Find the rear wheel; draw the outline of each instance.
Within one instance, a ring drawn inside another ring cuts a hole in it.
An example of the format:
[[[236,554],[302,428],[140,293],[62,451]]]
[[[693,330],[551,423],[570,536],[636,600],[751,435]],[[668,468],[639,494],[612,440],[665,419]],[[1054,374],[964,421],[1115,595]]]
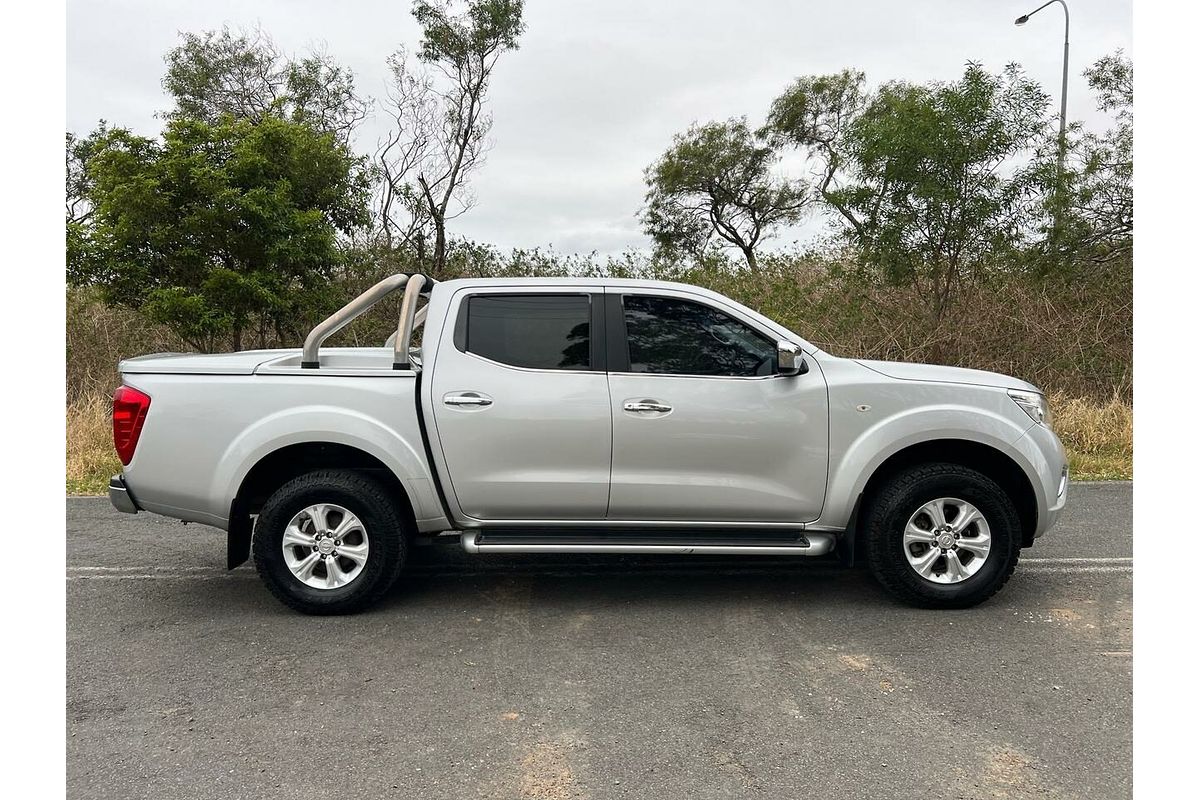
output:
[[[927,464],[908,469],[890,478],[869,500],[863,517],[868,564],[878,581],[893,595],[911,605],[932,608],[966,608],[992,597],[1007,581],[1018,563],[1021,535],[1019,517],[1012,501],[997,483],[979,472],[956,464]]]
[[[253,548],[256,568],[270,591],[289,607],[308,614],[342,614],[361,610],[379,600],[396,580],[405,558],[405,533],[402,513],[383,487],[365,474],[349,470],[320,470],[302,475],[280,487],[266,502],[255,525]]]

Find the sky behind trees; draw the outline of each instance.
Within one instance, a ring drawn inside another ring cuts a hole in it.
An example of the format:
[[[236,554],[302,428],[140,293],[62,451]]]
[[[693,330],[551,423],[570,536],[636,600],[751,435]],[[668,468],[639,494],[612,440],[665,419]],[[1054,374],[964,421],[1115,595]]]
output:
[[[453,233],[504,247],[552,246],[562,252],[610,252],[650,246],[635,217],[645,194],[643,171],[691,123],[747,115],[752,126],[763,123],[770,102],[798,75],[862,68],[872,84],[891,79],[918,81],[958,79],[967,60],[978,60],[993,72],[1016,60],[1051,93],[1057,108],[1061,65],[1062,13],[1057,6],[1045,9],[1021,28],[1012,21],[1039,4],[1017,0],[809,3],[749,0],[735,4],[705,0],[648,3],[626,0],[575,2],[528,0],[521,48],[500,61],[490,90],[494,147],[472,185],[479,204],[455,223]],[[211,0],[203,4],[143,0],[69,1],[67,13],[67,130],[86,135],[100,118],[147,136],[159,132],[168,101],[161,87],[165,53],[179,42],[178,32],[259,25],[290,53],[321,46],[355,73],[360,94],[382,97],[388,75],[385,58],[401,46],[414,50],[420,34],[405,1],[363,0],[339,4],[309,0]],[[1130,0],[1075,0],[1072,5],[1072,50],[1068,116],[1096,130],[1107,128],[1111,121],[1096,109],[1081,71],[1101,56],[1118,48],[1132,49]],[[380,114],[360,126],[355,149],[370,153],[387,124]],[[776,236],[769,248],[806,240],[821,228],[819,219]]]

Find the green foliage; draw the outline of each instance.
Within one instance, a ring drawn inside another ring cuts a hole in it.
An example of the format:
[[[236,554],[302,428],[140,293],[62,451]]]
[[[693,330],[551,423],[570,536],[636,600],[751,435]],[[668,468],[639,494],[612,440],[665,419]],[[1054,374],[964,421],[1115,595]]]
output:
[[[203,293],[197,293],[191,289],[179,286],[171,286],[153,289],[147,292],[141,310],[150,320],[163,325],[193,346],[202,351],[210,352],[215,349],[215,343],[232,328],[232,315],[219,308],[214,308],[213,304],[223,298],[210,298]]]
[[[457,16],[452,13],[451,3],[444,0],[417,0],[413,5],[413,16],[424,31],[419,57],[427,63],[452,65],[456,69],[483,62],[495,53],[518,48],[518,36],[523,30],[523,0],[474,0],[468,3],[465,12]]]
[[[645,171],[648,188],[641,223],[663,254],[682,253],[694,257],[702,256],[716,236],[720,242],[740,250],[751,270],[757,267],[755,249],[773,227],[799,221],[804,214],[810,198],[802,184],[773,176],[771,170],[778,158],[772,148],[757,138],[743,118],[691,127],[685,134],[677,135],[671,148]]]
[[[1132,63],[1120,50],[1099,60],[1084,73],[1096,98],[1097,108],[1115,115],[1115,126],[1102,134],[1084,132],[1071,144],[1063,180],[1056,235],[1051,239],[1053,264],[1106,262],[1131,252],[1133,244],[1133,106]]]
[[[298,60],[286,58],[270,37],[260,30],[233,32],[227,26],[218,31],[182,34],[183,43],[168,52],[163,87],[175,101],[175,108],[167,114],[169,119],[202,121],[215,126],[225,115],[257,123],[269,116],[305,123],[319,131],[333,133],[344,142],[367,114],[367,103],[355,94],[353,74],[322,52],[314,52]]]
[[[197,348],[207,349],[226,332],[239,347],[243,331],[256,330],[261,341],[268,329],[298,332],[313,308],[329,303],[328,290],[322,288],[340,259],[337,236],[365,223],[367,184],[358,160],[330,133],[318,133],[307,125],[267,116],[256,122],[224,116],[216,124],[181,118],[170,120],[161,142],[115,128],[98,137],[87,164],[93,213],[88,225],[69,230],[68,277],[75,284],[99,284],[110,302],[141,308]]]
[[[1043,189],[1044,173],[1020,164],[1048,134],[1048,99],[1041,87],[1012,65],[996,76],[971,63],[958,82],[917,85],[894,81],[867,93],[861,72],[798,80],[773,106],[768,125],[776,141],[790,143],[818,160],[821,175],[818,190],[825,204],[837,213],[843,235],[859,250],[861,262],[896,283],[924,288],[933,320],[943,317],[955,286],[1011,254],[1025,243],[1040,207],[1035,201]]]
[[[1090,87],[1097,95],[1097,106],[1100,110],[1115,113],[1119,120],[1132,119],[1133,97],[1133,62],[1119,49],[1113,53],[1101,58],[1084,72]]]
[[[89,136],[82,138],[71,132],[65,134],[65,156],[66,168],[65,191],[65,215],[67,224],[85,224],[91,215],[92,209],[88,198],[92,185],[92,180],[86,168],[87,163],[96,148],[96,144],[107,136],[108,130],[107,123],[101,120],[96,130]]]

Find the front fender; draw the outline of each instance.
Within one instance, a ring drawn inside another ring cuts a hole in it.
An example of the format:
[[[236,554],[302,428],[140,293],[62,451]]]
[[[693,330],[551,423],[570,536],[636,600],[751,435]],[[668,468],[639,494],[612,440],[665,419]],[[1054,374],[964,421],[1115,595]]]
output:
[[[822,518],[808,527],[840,530],[847,527],[856,502],[872,476],[886,460],[908,447],[925,442],[941,440],[960,440],[986,445],[1006,455],[1019,465],[1035,487],[1040,485],[1035,467],[1017,443],[1033,423],[1024,426],[992,409],[952,404],[937,404],[896,412],[839,441],[836,431],[851,428],[856,418],[833,420],[834,439],[831,443],[829,489]],[[852,408],[848,413],[860,416],[864,413]]]

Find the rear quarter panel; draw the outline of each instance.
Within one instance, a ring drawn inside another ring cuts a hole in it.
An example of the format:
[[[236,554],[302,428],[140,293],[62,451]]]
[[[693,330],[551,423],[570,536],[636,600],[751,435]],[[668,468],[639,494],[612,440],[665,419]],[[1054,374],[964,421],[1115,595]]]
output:
[[[427,529],[446,526],[426,464],[415,408],[415,377],[410,371],[377,376],[324,375],[317,373],[297,375],[232,375],[126,374],[123,381],[151,395],[151,405],[133,460],[123,471],[138,503],[148,511],[226,528],[230,505],[244,477],[259,460],[281,447],[304,442],[332,442],[360,448],[390,467],[406,488],[420,527]]]

